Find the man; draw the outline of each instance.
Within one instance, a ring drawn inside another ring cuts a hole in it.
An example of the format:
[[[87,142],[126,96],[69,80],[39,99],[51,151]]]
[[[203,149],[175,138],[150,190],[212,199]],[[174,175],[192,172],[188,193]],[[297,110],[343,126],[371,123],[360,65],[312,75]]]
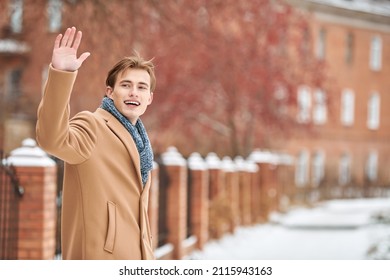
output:
[[[62,224],[62,259],[154,259],[150,230],[147,212],[153,155],[148,137],[140,118],[152,101],[156,82],[152,63],[137,56],[122,59],[108,72],[106,94],[100,107],[94,112],[82,111],[69,120],[69,102],[72,88],[77,76],[77,71],[90,54],[86,52],[77,57],[77,52],[83,34],[74,27],[67,29],[64,35],[59,34],[55,40],[52,59],[42,99],[38,109],[36,133],[39,145],[49,153],[65,161],[63,193]]]

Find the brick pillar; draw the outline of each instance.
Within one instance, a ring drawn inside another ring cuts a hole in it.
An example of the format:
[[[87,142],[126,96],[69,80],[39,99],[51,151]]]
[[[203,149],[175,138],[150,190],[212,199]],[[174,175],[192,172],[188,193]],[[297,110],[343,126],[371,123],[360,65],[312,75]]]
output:
[[[239,178],[239,199],[240,215],[241,225],[250,225],[251,223],[251,183],[245,160],[241,156],[237,156],[234,160],[236,165]]]
[[[272,167],[274,166],[269,163],[265,162],[260,162],[256,163],[258,164],[260,172],[261,183],[262,187],[262,206],[263,204],[262,211],[263,215],[262,215],[267,221],[269,217],[269,215],[273,206],[273,201],[275,194],[276,196],[276,190],[275,192],[272,180]]]
[[[261,202],[260,198],[261,198],[260,188],[259,173],[259,169],[256,163],[252,162],[253,161],[248,160],[246,165],[250,183],[250,203],[251,219],[251,223],[254,224],[261,222],[261,214],[259,210],[259,205]]]
[[[159,167],[157,163],[153,161],[153,169],[151,174],[152,180],[151,184],[152,184],[150,189],[149,198],[148,212],[150,223],[151,230],[153,241],[152,239],[153,245],[153,250],[157,249],[158,243],[158,225],[159,191]]]
[[[267,191],[268,198],[270,202],[269,209],[272,213],[274,211],[279,211],[280,189],[278,178],[278,174],[279,166],[277,163],[269,162],[271,163],[264,163],[263,166],[266,167],[262,169],[267,173],[264,177],[267,181],[268,190]]]
[[[10,152],[10,157],[6,160],[15,167],[20,184],[24,189],[24,194],[19,203],[19,218],[18,241],[18,259],[31,260],[45,260],[54,259],[55,255],[56,227],[56,191],[57,185],[56,181],[57,171],[55,162],[47,156],[45,152],[38,147],[33,139],[25,139],[22,143],[22,147],[16,149]]]
[[[209,232],[208,233],[209,223],[209,172],[206,163],[198,153],[194,153],[189,156],[188,162],[188,166],[190,171],[191,185],[191,195],[190,193],[191,201],[191,225],[193,234],[197,237],[197,243],[196,245],[197,249],[202,249],[208,240]]]
[[[209,197],[212,202],[218,195],[224,191],[224,175],[222,170],[221,169],[222,166],[221,161],[215,153],[209,153],[206,157],[206,161],[208,168],[210,171],[210,178],[209,193]]]
[[[162,154],[162,163],[166,166],[166,170],[169,178],[169,183],[167,197],[167,223],[169,231],[167,239],[168,242],[173,245],[173,259],[182,259],[186,253],[183,242],[187,236],[187,173],[186,162],[185,160],[175,147],[169,147],[166,152]]]
[[[290,207],[292,198],[294,195],[295,184],[294,171],[295,171],[294,166],[294,158],[287,154],[281,154],[279,158],[278,180],[280,185],[280,197],[279,206],[281,212],[287,212]]]
[[[240,218],[239,197],[240,193],[239,192],[239,179],[238,174],[236,171],[236,167],[233,161],[230,157],[226,156],[222,159],[222,167],[225,173],[226,195],[229,202],[229,222],[228,231],[233,234],[235,230],[240,223]]]
[[[266,151],[255,150],[250,154],[249,159],[257,164],[259,168],[259,178],[261,187],[260,191],[261,203],[261,220],[267,221],[269,217],[269,213],[273,210],[276,210],[278,207],[278,197],[277,180],[277,176],[276,169],[278,160],[276,156],[270,152]]]
[[[221,161],[215,153],[209,153],[206,157],[206,162],[209,169],[210,178],[209,189],[209,199],[210,203],[209,214],[209,235],[211,239],[217,239],[221,238],[224,232],[227,231],[228,225],[228,214],[226,211],[228,202],[225,196],[225,174],[222,169]]]

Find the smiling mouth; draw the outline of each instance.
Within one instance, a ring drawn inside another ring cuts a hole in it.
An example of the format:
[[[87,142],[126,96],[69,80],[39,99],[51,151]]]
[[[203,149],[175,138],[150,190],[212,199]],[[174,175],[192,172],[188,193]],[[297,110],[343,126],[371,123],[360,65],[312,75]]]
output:
[[[140,104],[140,102],[136,101],[125,101],[124,103],[127,105],[139,106]]]

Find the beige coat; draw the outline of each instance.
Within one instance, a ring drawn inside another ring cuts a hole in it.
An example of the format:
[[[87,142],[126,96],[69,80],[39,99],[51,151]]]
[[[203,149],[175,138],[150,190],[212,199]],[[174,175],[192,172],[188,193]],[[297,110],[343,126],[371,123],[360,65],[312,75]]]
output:
[[[65,161],[62,215],[62,259],[154,259],[150,230],[147,212],[150,183],[150,177],[145,187],[142,186],[139,155],[132,137],[122,124],[108,112],[99,108],[94,113],[85,111],[79,113],[69,121],[69,101],[73,86],[78,72],[64,72],[56,70],[50,67],[48,78],[45,88],[43,97],[38,109],[38,118],[36,130],[38,144],[47,152]]]

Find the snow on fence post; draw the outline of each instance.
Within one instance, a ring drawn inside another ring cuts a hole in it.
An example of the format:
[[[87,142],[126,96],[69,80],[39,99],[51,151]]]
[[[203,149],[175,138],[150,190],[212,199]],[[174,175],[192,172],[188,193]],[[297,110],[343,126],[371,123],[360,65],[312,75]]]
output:
[[[161,155],[162,161],[166,168],[167,174],[169,178],[169,185],[167,188],[167,226],[169,230],[167,241],[173,245],[173,259],[181,259],[185,256],[186,250],[184,242],[187,236],[187,174],[186,161],[176,148],[171,146]]]
[[[8,164],[12,164],[15,168],[20,184],[24,189],[24,194],[20,201],[19,208],[18,247],[18,259],[31,260],[45,260],[54,259],[55,255],[56,229],[56,189],[57,185],[56,180],[57,174],[56,163],[41,149],[37,145],[35,140],[29,138],[22,141],[22,146],[10,152],[10,156],[6,159]]]
[[[209,172],[206,163],[199,153],[192,153],[188,159],[189,175],[191,179],[189,188],[191,201],[191,225],[193,234],[197,237],[197,241],[196,245],[197,249],[202,249],[208,240],[209,214]]]

